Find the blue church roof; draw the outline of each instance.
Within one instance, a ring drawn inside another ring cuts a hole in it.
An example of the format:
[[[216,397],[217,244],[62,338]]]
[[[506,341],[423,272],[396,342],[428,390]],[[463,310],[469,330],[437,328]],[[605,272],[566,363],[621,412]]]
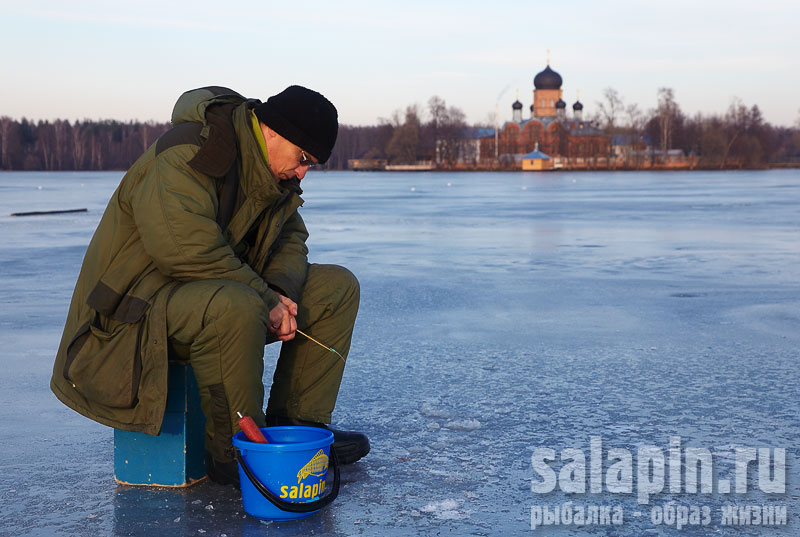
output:
[[[652,145],[651,139],[645,134],[640,134],[636,135],[631,133],[620,133],[613,136],[611,142],[612,146],[632,145],[636,143],[643,142],[648,146]]]
[[[479,128],[467,127],[462,130],[462,137],[466,139],[477,139],[489,137],[493,137],[495,134],[495,130],[490,128]]]
[[[522,156],[521,158],[524,159],[551,159],[551,157],[541,152],[541,151],[536,150]]]

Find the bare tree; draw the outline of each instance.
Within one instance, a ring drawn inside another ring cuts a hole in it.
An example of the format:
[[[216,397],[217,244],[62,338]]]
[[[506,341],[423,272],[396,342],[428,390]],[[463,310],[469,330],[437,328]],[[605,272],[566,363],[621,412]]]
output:
[[[55,166],[58,171],[64,169],[64,159],[67,153],[66,148],[70,126],[69,121],[59,120],[54,121],[53,130],[55,145]]]
[[[487,112],[484,118],[472,124],[473,127],[478,128],[495,129],[495,124],[496,118],[495,111]]]
[[[86,123],[82,124],[76,121],[76,122],[72,129],[72,142],[73,164],[76,169],[82,169],[86,154],[87,128]]]
[[[724,168],[729,157],[732,149],[737,140],[744,134],[748,126],[748,111],[740,98],[734,97],[725,115],[724,121],[725,129],[728,135],[727,145],[723,154],[720,169]]]
[[[626,149],[624,157],[626,166],[633,164],[637,169],[641,167],[643,159],[643,155],[639,148],[642,138],[645,123],[645,119],[644,115],[636,103],[628,105],[625,109],[625,113],[630,140],[626,145]]]
[[[45,121],[44,122],[40,121],[36,130],[36,144],[39,150],[45,170],[49,171],[53,170],[54,152],[54,138],[52,125]]]
[[[394,132],[386,148],[386,152],[393,163],[410,164],[416,162],[419,142],[420,121],[418,107],[415,105],[409,105],[406,110],[404,122],[399,126],[395,128]],[[397,112],[393,119],[395,122],[400,121]]]
[[[430,116],[430,122],[436,129],[446,120],[447,108],[445,100],[438,96],[432,96],[428,102],[428,109]]]
[[[7,169],[12,169],[10,158],[10,150],[12,133],[16,126],[13,120],[7,116],[2,116],[0,119],[0,167]]]
[[[448,108],[444,99],[434,95],[428,101],[430,121],[424,125],[423,147],[429,152],[430,157],[438,163],[445,163],[452,166],[458,160],[461,144],[466,126],[466,117],[462,110],[454,106]]]
[[[793,151],[800,154],[800,109],[798,109],[798,117],[795,123],[795,129],[791,136],[792,141]]]
[[[671,146],[672,138],[673,121],[677,112],[677,106],[674,96],[674,89],[663,87],[658,90],[658,105],[657,112],[661,133],[661,150],[666,160],[667,152]]]
[[[90,160],[89,169],[96,170],[103,170],[105,153],[104,152],[104,146],[103,142],[104,136],[106,130],[103,125],[94,124],[88,134],[89,138],[89,142]]]
[[[599,110],[599,115],[605,126],[606,131],[610,134],[614,134],[618,118],[625,109],[624,103],[618,92],[614,88],[608,87],[603,91],[604,100],[595,102]]]

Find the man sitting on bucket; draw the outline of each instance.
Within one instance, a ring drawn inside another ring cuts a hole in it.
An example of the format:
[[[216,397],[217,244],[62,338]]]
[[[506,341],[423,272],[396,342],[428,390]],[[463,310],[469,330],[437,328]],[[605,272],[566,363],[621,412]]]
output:
[[[134,163],[113,195],[88,248],[74,292],[51,380],[51,389],[62,402],[87,417],[119,429],[158,434],[166,405],[168,356],[190,361],[196,377],[206,421],[206,468],[211,479],[222,484],[239,483],[231,438],[238,431],[237,412],[252,416],[259,426],[300,425],[327,427],[335,404],[359,304],[359,285],[353,274],[341,266],[313,264],[307,262],[307,231],[297,208],[302,204],[300,182],[312,166],[328,160],[338,134],[337,109],[320,93],[293,85],[264,102],[246,99],[228,88],[210,87],[184,92],[174,107],[171,128]],[[342,464],[352,463],[369,453],[369,441],[362,433],[333,430],[333,448]],[[278,340],[282,343],[265,414],[262,377],[264,345]],[[340,352],[342,358],[305,337],[295,337],[297,329]]]

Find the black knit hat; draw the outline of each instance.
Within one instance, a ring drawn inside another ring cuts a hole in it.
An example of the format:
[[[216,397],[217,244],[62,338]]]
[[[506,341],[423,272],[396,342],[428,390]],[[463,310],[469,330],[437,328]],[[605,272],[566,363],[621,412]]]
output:
[[[336,141],[338,129],[338,114],[333,104],[320,93],[294,84],[278,94],[267,99],[267,101],[256,106],[254,111],[259,120],[280,135],[315,157],[322,163],[327,162]]]

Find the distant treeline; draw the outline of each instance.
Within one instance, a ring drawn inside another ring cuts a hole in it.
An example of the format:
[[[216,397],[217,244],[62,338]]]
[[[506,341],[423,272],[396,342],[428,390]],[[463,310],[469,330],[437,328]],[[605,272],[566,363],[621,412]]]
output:
[[[0,118],[0,169],[11,170],[41,170],[50,171],[73,170],[125,170],[163,133],[169,128],[169,123],[102,121],[77,121],[73,123],[63,120],[33,122],[23,118],[20,122],[4,116]]]
[[[0,120],[0,170],[125,170],[162,134],[170,127],[170,123],[102,121],[78,121],[73,123],[63,120],[34,122],[24,118],[19,121],[3,116]],[[422,114],[418,106],[409,106],[404,114],[396,111],[391,119],[382,119],[377,126],[340,126],[337,142],[326,167],[330,169],[346,169],[349,158],[385,158],[394,162],[413,162],[419,159],[433,160],[437,140],[455,140],[463,137],[466,125],[463,112],[454,107],[447,108],[442,98],[432,97],[428,104],[429,121],[420,121]]]
[[[687,116],[681,110],[670,88],[659,89],[657,108],[643,113],[636,104],[626,105],[615,89],[606,88],[603,100],[595,103],[594,112],[587,110],[587,119],[602,128],[609,136],[643,140],[654,150],[681,149],[688,155],[695,155],[701,167],[760,167],[779,162],[800,162],[800,129],[774,126],[765,121],[757,105],[747,106],[735,99],[725,114]],[[0,170],[125,170],[169,127],[169,123],[102,121],[42,121],[16,120],[0,116]],[[456,107],[447,107],[442,97],[431,97],[425,108],[415,104],[394,112],[391,118],[379,120],[374,126],[341,126],[336,145],[326,167],[330,169],[346,169],[349,159],[384,159],[394,165],[422,161],[455,164],[459,142],[475,136],[476,128],[493,128],[494,118],[490,117],[481,125],[468,126],[463,112]]]
[[[606,88],[603,94],[604,100],[596,102],[598,111],[594,117],[596,122],[609,134],[631,134],[645,139],[650,147],[657,150],[678,149],[683,150],[685,154],[697,157],[699,167],[763,167],[773,163],[800,162],[800,132],[797,128],[777,127],[765,121],[757,105],[747,106],[735,97],[725,113],[707,115],[700,113],[689,117],[681,111],[671,88],[659,88],[657,108],[643,113],[636,104],[626,104],[614,88]]]

